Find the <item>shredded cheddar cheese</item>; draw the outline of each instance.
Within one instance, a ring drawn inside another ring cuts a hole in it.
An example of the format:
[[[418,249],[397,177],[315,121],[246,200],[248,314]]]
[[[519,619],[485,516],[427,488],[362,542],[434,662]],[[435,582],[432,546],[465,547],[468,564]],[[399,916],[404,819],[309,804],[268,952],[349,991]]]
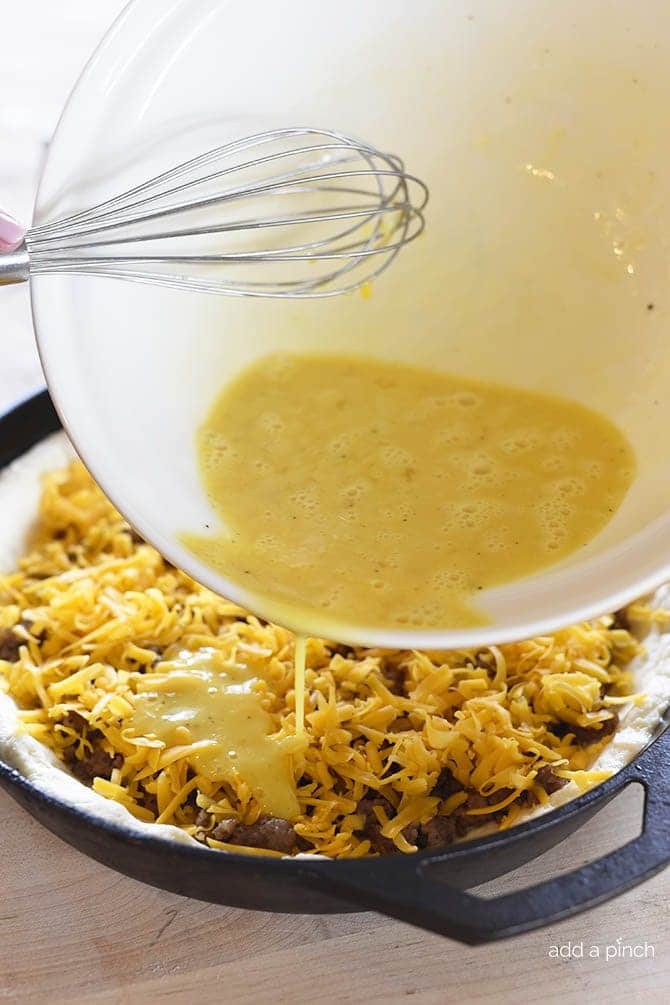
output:
[[[208,775],[201,728],[195,741],[187,722],[172,729],[169,742],[133,729],[140,696],[179,652],[217,651],[231,665],[243,664],[256,681],[255,690],[277,742],[289,756],[299,811],[291,821],[296,848],[341,858],[393,850],[411,852],[426,842],[451,840],[486,822],[505,829],[569,778],[585,790],[604,776],[588,769],[616,726],[616,704],[633,690],[627,664],[640,649],[634,637],[609,616],[519,643],[463,651],[421,652],[353,649],[310,638],[306,648],[304,733],[295,718],[294,637],[281,627],[265,623],[195,583],[134,535],[80,464],[46,475],[37,526],[30,549],[17,570],[0,578],[0,631],[15,647],[0,663],[0,683],[19,704],[23,729],[50,747],[80,778],[142,820],[173,824],[215,848],[239,851],[240,840],[230,843],[216,825],[232,820],[253,829],[263,810],[248,780],[238,775],[223,779]]]

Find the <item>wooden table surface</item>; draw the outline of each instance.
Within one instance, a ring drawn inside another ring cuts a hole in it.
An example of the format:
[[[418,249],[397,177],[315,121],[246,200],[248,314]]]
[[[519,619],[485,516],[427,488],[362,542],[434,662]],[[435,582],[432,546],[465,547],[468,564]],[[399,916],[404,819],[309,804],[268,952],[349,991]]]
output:
[[[157,890],[121,876],[81,855],[47,832],[0,791],[0,997],[22,1002],[197,1003],[348,1003],[410,1000],[414,1003],[502,1003],[532,1000],[549,1003],[594,1002],[665,1002],[670,1000],[670,870],[601,908],[541,931],[489,946],[469,948],[371,913],[330,916],[274,915],[209,905]],[[593,858],[636,833],[641,798],[631,789],[572,838],[516,874],[515,888]],[[645,947],[647,958],[629,959],[617,951],[617,939],[624,945]],[[565,954],[571,943],[576,959],[555,958],[557,947]],[[510,879],[490,884],[491,891],[511,888]]]
[[[127,879],[90,860],[49,834],[0,791],[0,1000],[27,1002],[246,1002],[342,1003],[410,1000],[414,1003],[500,1003],[539,1000],[546,1002],[670,1002],[670,870],[612,902],[582,916],[532,934],[492,946],[468,948],[373,914],[330,916],[281,916],[219,907],[181,898]],[[0,204],[27,214],[43,149],[74,76],[98,36],[123,5],[123,0],[24,0],[1,14],[4,52],[0,70]],[[633,836],[639,827],[641,794],[633,787],[572,838],[516,874],[514,887],[526,885],[596,857]],[[4,289],[0,298],[1,335],[0,408],[42,382],[32,339],[26,289]],[[645,958],[631,959],[616,946],[645,947]],[[511,877],[491,885],[491,891],[511,888]],[[572,945],[573,958],[556,958],[557,949],[566,955]]]

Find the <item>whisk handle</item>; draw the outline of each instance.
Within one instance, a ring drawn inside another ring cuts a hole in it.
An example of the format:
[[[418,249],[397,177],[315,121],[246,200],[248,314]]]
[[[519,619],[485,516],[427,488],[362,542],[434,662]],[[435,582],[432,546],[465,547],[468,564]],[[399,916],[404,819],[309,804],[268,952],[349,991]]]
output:
[[[29,256],[25,243],[23,243],[15,250],[4,254],[0,249],[0,286],[18,283],[27,281],[30,275],[29,264]]]
[[[12,215],[0,209],[0,286],[24,281],[29,278],[29,258],[25,243],[26,230]]]

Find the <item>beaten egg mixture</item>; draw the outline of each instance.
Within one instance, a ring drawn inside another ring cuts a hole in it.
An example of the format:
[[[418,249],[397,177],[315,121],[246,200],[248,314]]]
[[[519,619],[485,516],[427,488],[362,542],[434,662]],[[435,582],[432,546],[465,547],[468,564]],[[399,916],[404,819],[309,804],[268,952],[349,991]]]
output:
[[[270,598],[281,621],[300,625],[302,611],[327,613],[335,623],[378,628],[452,628],[487,623],[479,598],[486,589],[531,574],[583,547],[603,528],[620,505],[633,478],[636,465],[630,443],[609,420],[582,405],[555,396],[362,357],[277,354],[259,360],[230,383],[215,402],[197,435],[200,469],[208,497],[222,524],[218,533],[187,533],[181,539],[198,558],[258,596]]]

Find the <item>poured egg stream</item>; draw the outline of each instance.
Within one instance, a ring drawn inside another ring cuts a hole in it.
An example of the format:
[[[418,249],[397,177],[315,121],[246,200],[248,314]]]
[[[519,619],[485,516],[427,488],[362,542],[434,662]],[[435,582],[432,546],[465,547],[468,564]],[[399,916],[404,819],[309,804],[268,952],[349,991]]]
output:
[[[483,591],[533,573],[586,545],[607,523],[621,503],[635,473],[634,454],[628,441],[609,420],[576,402],[549,395],[365,357],[277,354],[258,360],[223,389],[198,432],[199,463],[204,486],[222,526],[182,535],[182,541],[201,561],[285,611],[287,623],[300,623],[303,614],[320,614],[338,623],[378,629],[445,629],[485,624],[488,620],[478,601]]]

